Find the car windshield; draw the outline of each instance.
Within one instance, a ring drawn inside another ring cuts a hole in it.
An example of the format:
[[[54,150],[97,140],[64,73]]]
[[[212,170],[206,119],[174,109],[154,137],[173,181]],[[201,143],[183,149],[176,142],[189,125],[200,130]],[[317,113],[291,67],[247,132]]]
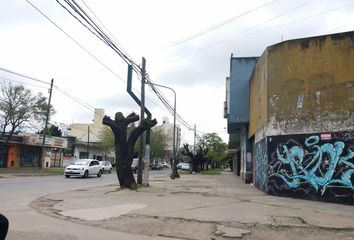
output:
[[[76,162],[75,161],[75,165],[88,165],[89,161],[90,160],[80,160]]]

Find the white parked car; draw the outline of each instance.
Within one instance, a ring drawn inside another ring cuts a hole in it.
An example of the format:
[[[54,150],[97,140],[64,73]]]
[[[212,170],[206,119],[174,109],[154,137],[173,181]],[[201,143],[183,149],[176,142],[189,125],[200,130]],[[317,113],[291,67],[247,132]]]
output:
[[[163,168],[169,168],[170,166],[166,163],[168,162],[164,162],[164,161],[159,164],[161,164]]]
[[[111,173],[112,168],[112,164],[108,161],[99,161],[100,164],[102,169],[102,172],[106,172]]]
[[[177,169],[184,170],[190,170],[190,164],[189,163],[185,163],[181,162],[183,163],[178,163],[177,165]]]
[[[77,161],[72,165],[67,166],[64,172],[65,177],[68,178],[71,176],[74,176],[87,177],[90,175],[97,175],[97,177],[101,177],[102,173],[102,168],[98,160],[92,159],[81,159]]]

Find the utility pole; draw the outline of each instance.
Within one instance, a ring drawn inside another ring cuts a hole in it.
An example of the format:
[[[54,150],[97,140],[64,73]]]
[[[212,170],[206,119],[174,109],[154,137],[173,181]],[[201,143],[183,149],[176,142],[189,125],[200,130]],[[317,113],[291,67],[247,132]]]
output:
[[[194,126],[194,141],[193,150],[195,155],[196,153],[196,148],[195,150],[196,146],[195,147],[196,139],[196,123]]]
[[[89,149],[90,137],[89,139],[90,135],[90,126],[88,126],[88,130],[87,137],[88,135],[87,140],[87,158],[89,158]]]
[[[50,112],[50,108],[51,102],[52,92],[54,79],[51,79],[51,83],[49,91],[48,108],[47,106],[46,118],[44,130],[43,135],[42,147],[42,151],[41,158],[38,164],[39,169],[43,169],[42,168],[44,164],[45,156],[45,142],[47,131],[48,124]]]
[[[140,117],[140,121],[141,123],[144,119],[145,105],[145,89],[146,69],[146,61],[144,57],[142,59],[141,78],[141,96],[140,100],[141,102],[140,106],[141,108]],[[143,170],[143,159],[145,151],[144,152],[145,140],[145,133],[142,133],[140,137],[140,144],[139,161],[138,166],[137,183],[139,184],[143,184],[142,178]]]

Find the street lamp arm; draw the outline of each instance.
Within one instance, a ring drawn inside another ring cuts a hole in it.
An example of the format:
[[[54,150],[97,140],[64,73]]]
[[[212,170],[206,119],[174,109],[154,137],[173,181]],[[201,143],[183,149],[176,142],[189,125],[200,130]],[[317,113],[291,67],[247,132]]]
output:
[[[173,115],[174,119],[173,128],[173,146],[172,169],[172,173],[171,178],[174,179],[175,177],[179,177],[179,176],[176,169],[176,94],[175,90],[170,87],[154,83],[148,82],[147,84],[164,88],[171,90],[174,94],[174,104]]]
[[[174,89],[170,87],[158,84],[149,82],[147,84],[156,86],[168,89],[172,91],[173,91],[175,99],[176,99],[176,93]]]

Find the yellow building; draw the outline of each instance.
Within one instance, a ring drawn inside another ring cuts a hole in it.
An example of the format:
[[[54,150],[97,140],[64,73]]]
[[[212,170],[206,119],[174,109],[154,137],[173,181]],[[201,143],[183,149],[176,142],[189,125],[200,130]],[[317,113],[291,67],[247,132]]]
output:
[[[254,136],[256,143],[265,136],[291,134],[354,130],[354,45],[354,31],[344,33],[287,41],[268,47],[259,60],[250,83],[250,116],[249,137]]]
[[[104,126],[102,123],[102,120],[104,116],[104,109],[97,108],[99,109],[95,109],[93,123],[77,123],[69,125],[69,135],[75,137],[76,137],[75,144],[74,156],[74,160],[79,159],[87,158],[91,158],[101,160],[105,160],[114,161],[114,153],[105,154],[101,148],[99,144],[101,140],[101,133]]]
[[[354,45],[354,31],[335,34],[287,41],[268,47],[257,62],[250,83],[250,117],[248,137],[253,142],[252,153],[253,181],[258,188],[270,194],[320,200],[325,201],[354,204]]]

